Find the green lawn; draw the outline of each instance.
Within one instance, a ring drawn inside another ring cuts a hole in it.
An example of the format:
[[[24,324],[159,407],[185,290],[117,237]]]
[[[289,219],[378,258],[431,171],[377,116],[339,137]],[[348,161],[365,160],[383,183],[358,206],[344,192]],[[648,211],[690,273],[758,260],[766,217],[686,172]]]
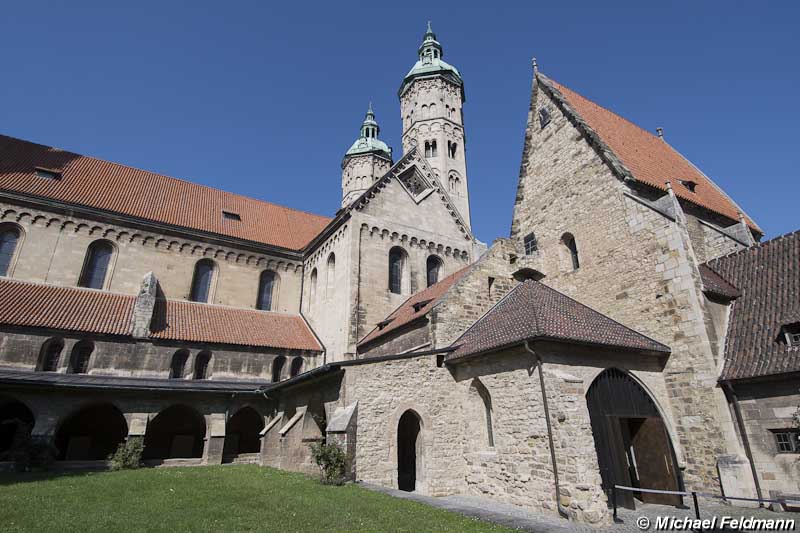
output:
[[[142,469],[133,471],[69,474],[0,474],[0,531],[74,531],[78,532],[167,531],[174,533],[189,531],[399,531],[508,531],[504,528],[414,502],[372,492],[351,484],[341,487],[322,486],[317,481],[302,475],[249,465],[242,466]]]

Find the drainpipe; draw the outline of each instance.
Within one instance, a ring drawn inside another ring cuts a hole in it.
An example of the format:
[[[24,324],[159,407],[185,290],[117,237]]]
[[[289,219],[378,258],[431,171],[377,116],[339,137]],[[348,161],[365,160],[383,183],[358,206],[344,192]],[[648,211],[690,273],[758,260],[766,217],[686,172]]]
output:
[[[543,373],[543,363],[539,355],[530,348],[527,339],[524,343],[525,349],[535,357],[538,369],[539,377],[548,435],[551,459],[554,476],[555,492],[555,500],[559,514],[563,517],[569,519],[569,514],[566,508],[560,502],[560,494],[558,470],[554,444],[552,427],[551,423]]]
[[[725,380],[720,382],[724,390],[728,393],[728,397],[732,400],[735,416],[747,458],[749,462],[757,494],[759,500],[763,498],[756,468],[746,430],[741,413],[738,397],[730,381]],[[764,507],[763,502],[759,501],[759,508]]]

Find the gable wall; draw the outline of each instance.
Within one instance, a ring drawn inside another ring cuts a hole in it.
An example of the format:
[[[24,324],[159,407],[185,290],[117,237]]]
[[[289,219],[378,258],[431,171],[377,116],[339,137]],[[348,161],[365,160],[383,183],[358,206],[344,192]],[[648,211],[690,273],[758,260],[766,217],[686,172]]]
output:
[[[664,375],[685,459],[685,478],[689,486],[718,490],[716,465],[717,455],[737,451],[731,420],[721,393],[716,387],[718,361],[705,328],[705,314],[696,259],[686,229],[623,193],[633,192],[615,176],[581,134],[543,91],[539,89],[532,100],[511,234],[521,255],[523,236],[535,230],[540,251],[521,260],[547,275],[543,282],[626,325],[671,347],[673,351]],[[570,254],[560,240],[565,231],[575,235],[581,266],[577,271],[572,271]],[[546,105],[552,114],[552,122],[542,130],[535,112],[540,105]],[[726,440],[735,450],[726,450]]]

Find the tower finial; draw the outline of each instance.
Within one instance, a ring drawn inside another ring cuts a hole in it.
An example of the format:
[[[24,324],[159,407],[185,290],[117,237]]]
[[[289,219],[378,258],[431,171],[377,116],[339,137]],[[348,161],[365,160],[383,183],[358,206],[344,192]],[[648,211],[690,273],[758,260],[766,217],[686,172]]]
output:
[[[531,60],[534,73],[537,73],[538,71],[538,64],[537,59],[536,57],[532,57],[532,60]]]
[[[664,131],[662,127],[657,127],[656,129],[657,135],[659,138],[663,140],[664,138]]]
[[[426,33],[433,33],[432,30],[431,26],[431,22],[429,19],[427,22],[427,29]]]

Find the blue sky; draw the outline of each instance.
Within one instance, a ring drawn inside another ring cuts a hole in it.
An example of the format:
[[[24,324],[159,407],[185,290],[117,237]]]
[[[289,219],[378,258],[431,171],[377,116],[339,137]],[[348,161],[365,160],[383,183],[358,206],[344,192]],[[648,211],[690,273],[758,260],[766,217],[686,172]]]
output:
[[[388,3],[238,2],[25,2],[4,4],[0,25],[0,48],[3,52],[0,91],[0,132],[330,216],[340,206],[340,159],[356,136],[368,102],[372,99],[384,139],[401,154],[398,85],[414,62],[426,20],[431,19],[448,61],[460,68],[466,84],[467,161],[474,233],[485,242],[508,234],[522,148],[531,77],[530,57],[536,55],[543,73],[648,129],[663,126],[667,139],[727,191],[772,237],[800,228],[797,205],[800,194],[800,150],[798,144],[800,65],[800,2],[574,2],[476,3]]]

